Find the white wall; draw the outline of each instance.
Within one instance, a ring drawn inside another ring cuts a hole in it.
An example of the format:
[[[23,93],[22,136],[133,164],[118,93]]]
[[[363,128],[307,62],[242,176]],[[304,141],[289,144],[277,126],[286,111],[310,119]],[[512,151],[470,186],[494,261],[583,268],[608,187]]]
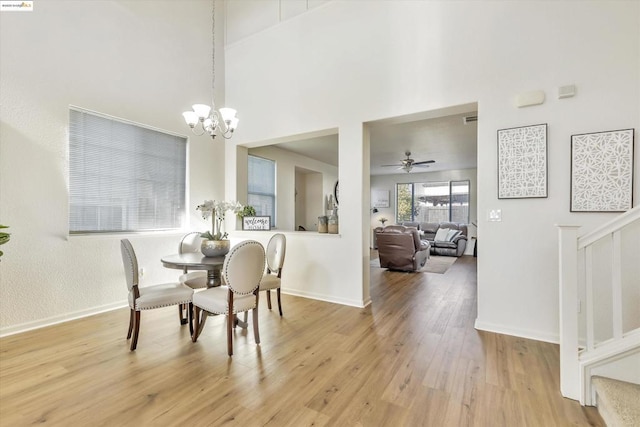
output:
[[[237,143],[279,138],[338,126],[340,132],[340,189],[350,196],[340,203],[341,238],[322,242],[298,243],[322,255],[321,269],[333,273],[323,277],[325,289],[339,289],[341,296],[350,295],[366,303],[369,220],[368,145],[361,123],[473,102],[478,102],[478,307],[478,328],[552,341],[558,340],[558,252],[556,223],[576,223],[588,231],[616,214],[569,213],[570,135],[578,133],[640,127],[640,3],[633,1],[554,2],[436,1],[333,1],[233,44],[227,47],[227,99],[241,111],[243,123],[251,123],[239,131]],[[497,200],[496,131],[500,129],[548,122],[549,195],[544,199]],[[548,98],[542,106],[515,108],[514,96],[528,90],[543,90]],[[555,90],[565,84],[577,85],[577,96],[558,101]],[[640,201],[640,150],[636,149],[635,199]],[[489,209],[502,209],[502,222],[487,222]]]
[[[322,173],[322,195],[317,193],[309,195],[317,197],[321,200],[323,195],[331,194],[337,178],[337,167],[273,146],[250,148],[249,154],[276,161],[276,228],[280,230],[298,230],[295,221],[295,196],[296,168],[301,168]],[[318,211],[315,216],[323,215],[324,211]]]
[[[126,304],[127,293],[119,245],[121,237],[129,237],[138,253],[139,265],[146,270],[142,284],[177,280],[179,271],[162,268],[160,256],[176,252],[181,233],[148,233],[132,235],[68,236],[68,109],[71,104],[184,135],[191,135],[180,114],[196,102],[211,102],[211,3],[201,1],[161,2],[119,1],[36,1],[33,13],[0,13],[0,222],[10,226],[11,241],[1,248],[5,253],[0,264],[0,333],[7,333]],[[206,227],[194,207],[203,199],[222,198],[224,194],[224,142],[191,136],[188,145],[189,175],[188,210],[193,229]],[[223,67],[224,53],[220,48],[216,68]]]

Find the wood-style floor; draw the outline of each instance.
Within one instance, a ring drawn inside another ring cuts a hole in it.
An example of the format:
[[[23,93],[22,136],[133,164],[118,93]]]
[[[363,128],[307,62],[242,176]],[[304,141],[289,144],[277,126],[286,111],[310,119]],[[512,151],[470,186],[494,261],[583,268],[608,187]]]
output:
[[[559,392],[559,357],[556,345],[474,330],[476,314],[476,258],[462,256],[445,274],[392,272],[376,268],[371,271],[371,306],[361,309],[283,295],[284,318],[267,309],[265,298],[261,298],[260,317],[261,345],[255,346],[251,329],[235,331],[235,356],[227,357],[224,317],[211,317],[197,343],[191,343],[187,327],[179,325],[176,307],[143,313],[138,350],[130,353],[127,339],[128,309],[124,309],[0,339],[0,426],[43,424],[66,426],[159,426],[170,425],[213,426],[533,426],[604,425],[595,408],[582,408],[577,402],[562,398]]]

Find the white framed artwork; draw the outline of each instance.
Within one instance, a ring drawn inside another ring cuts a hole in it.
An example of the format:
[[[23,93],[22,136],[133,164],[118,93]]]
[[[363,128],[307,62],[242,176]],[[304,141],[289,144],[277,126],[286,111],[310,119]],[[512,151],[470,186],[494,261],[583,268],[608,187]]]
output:
[[[547,124],[534,125],[498,130],[498,199],[523,198],[547,198]]]
[[[389,196],[390,192],[387,190],[372,190],[372,207],[379,208],[389,208]]]
[[[623,212],[633,208],[633,169],[634,147],[634,129],[626,129],[575,135],[571,136],[571,191],[570,212]]]

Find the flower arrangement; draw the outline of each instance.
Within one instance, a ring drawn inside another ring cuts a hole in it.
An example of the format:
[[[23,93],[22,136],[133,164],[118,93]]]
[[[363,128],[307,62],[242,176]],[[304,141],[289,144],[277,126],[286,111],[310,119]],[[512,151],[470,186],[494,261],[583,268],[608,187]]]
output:
[[[388,219],[383,217],[378,220],[382,223],[383,226],[386,224],[384,223],[388,221]]]
[[[210,240],[225,240],[229,233],[223,231],[223,226],[227,210],[236,213],[242,211],[243,207],[240,203],[236,202],[205,200],[204,204],[198,205],[196,209],[201,211],[203,219],[207,219],[211,216],[212,224],[212,230],[201,233],[200,237]]]

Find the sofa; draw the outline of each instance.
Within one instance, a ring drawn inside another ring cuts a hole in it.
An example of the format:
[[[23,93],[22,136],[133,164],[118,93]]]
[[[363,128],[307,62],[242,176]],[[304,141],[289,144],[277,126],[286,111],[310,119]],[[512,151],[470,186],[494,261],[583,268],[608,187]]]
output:
[[[419,231],[415,228],[412,228],[399,225],[391,225],[384,228],[379,227],[375,230],[380,263],[380,267],[394,270],[409,271],[416,271],[423,267],[429,257],[430,251],[430,246],[429,242],[421,239]]]
[[[447,222],[436,223],[418,222],[401,222],[400,225],[418,229],[422,240],[429,242],[430,246],[430,253],[435,255],[452,256],[460,257],[466,249],[467,239],[467,224]]]

